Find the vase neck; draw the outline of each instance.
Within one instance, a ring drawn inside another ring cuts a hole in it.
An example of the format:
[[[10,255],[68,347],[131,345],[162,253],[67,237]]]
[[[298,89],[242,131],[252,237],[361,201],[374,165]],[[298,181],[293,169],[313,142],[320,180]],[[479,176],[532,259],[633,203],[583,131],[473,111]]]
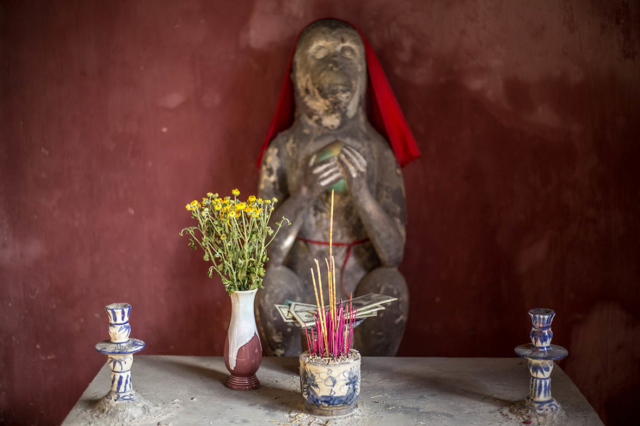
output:
[[[249,304],[253,305],[257,291],[257,289],[249,291],[235,291],[230,295],[233,307],[239,306],[240,305]]]
[[[257,288],[256,290],[246,291],[237,291],[232,293],[230,297],[231,298],[232,308],[231,325],[236,322],[241,321],[254,321],[254,306],[255,296],[257,292]]]

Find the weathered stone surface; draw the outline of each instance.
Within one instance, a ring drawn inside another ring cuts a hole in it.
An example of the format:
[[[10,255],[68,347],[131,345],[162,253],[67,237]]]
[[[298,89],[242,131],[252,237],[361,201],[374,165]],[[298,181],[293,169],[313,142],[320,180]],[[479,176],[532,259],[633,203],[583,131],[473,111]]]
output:
[[[362,357],[362,384],[358,410],[352,417],[330,421],[332,426],[368,425],[431,425],[463,426],[474,425],[522,425],[523,419],[509,415],[509,406],[527,396],[529,375],[523,361],[515,358],[398,358]],[[258,373],[262,387],[254,391],[234,392],[224,386],[228,374],[222,357],[139,356],[135,365],[136,387],[141,395],[162,407],[165,418],[154,416],[147,421],[139,420],[138,425],[195,425],[267,424],[310,425],[316,418],[303,413],[304,401],[300,392],[298,371],[299,359],[293,357],[265,358]],[[562,406],[565,413],[560,422],[563,426],[603,426],[595,412],[561,368],[555,367],[553,375],[554,395]],[[109,371],[105,364],[62,425],[67,426],[86,425],[92,401],[100,398],[109,384]],[[116,424],[93,419],[94,426]],[[317,420],[314,425],[325,423]]]

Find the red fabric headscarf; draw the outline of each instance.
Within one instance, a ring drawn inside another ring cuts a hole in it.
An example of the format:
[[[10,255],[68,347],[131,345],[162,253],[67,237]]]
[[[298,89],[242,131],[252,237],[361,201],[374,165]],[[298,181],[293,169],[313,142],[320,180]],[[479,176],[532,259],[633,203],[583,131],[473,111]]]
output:
[[[371,46],[360,30],[347,23],[357,30],[364,45],[368,74],[368,92],[371,105],[371,122],[378,132],[388,138],[400,166],[403,167],[420,156],[419,150],[390,86],[382,68]],[[256,165],[260,169],[263,157],[270,143],[278,133],[290,127],[293,123],[295,107],[294,90],[290,76],[293,59],[298,39],[300,35],[299,33],[290,56],[275,114],[262,145],[260,155]]]

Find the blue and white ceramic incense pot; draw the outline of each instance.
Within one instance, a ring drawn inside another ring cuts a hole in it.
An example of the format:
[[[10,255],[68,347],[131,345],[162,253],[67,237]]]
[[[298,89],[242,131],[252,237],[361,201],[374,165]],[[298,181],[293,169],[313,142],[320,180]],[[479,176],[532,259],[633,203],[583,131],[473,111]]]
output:
[[[308,351],[300,355],[300,374],[301,392],[306,402],[305,407],[306,411],[316,416],[339,417],[350,415],[357,409],[357,402],[360,392],[360,385],[361,377],[360,373],[361,357],[358,351],[351,349],[349,357],[336,362],[326,358],[310,357]]]

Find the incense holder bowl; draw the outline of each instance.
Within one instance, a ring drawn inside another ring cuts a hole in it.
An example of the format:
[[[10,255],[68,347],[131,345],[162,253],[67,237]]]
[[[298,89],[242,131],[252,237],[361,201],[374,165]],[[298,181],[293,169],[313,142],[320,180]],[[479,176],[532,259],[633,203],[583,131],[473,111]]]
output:
[[[337,361],[327,358],[310,357],[308,351],[300,355],[300,376],[301,390],[305,403],[306,412],[316,416],[331,417],[342,417],[352,414],[357,408],[357,402],[360,392],[361,372],[360,374],[361,357],[358,351],[351,349],[349,357]]]

